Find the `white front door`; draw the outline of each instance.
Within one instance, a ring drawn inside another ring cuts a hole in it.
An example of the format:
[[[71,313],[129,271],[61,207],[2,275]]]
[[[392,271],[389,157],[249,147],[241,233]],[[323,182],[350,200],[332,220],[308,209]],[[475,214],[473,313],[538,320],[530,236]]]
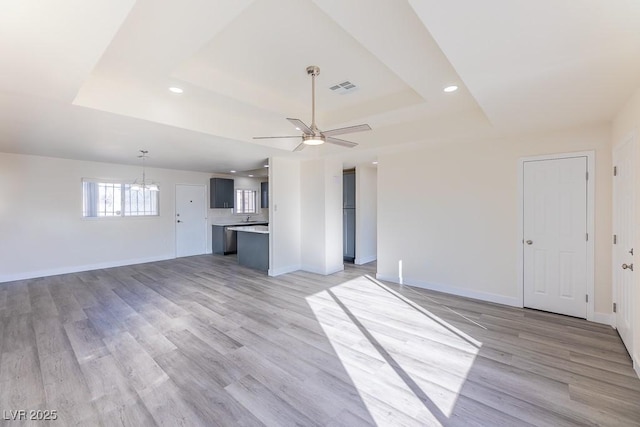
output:
[[[633,330],[632,311],[634,272],[631,267],[634,262],[634,250],[633,246],[635,210],[634,196],[635,172],[634,166],[635,154],[635,137],[616,147],[613,154],[615,173],[613,184],[613,222],[614,233],[613,260],[614,301],[616,305],[616,324],[618,331],[630,354],[632,354],[632,346]]]
[[[206,186],[202,185],[176,185],[176,256],[181,257],[204,254],[206,250],[207,223],[206,216]]]
[[[523,201],[523,228],[524,306],[528,307],[583,318],[587,316],[587,157],[572,157],[558,159],[525,161],[523,167],[524,196]]]

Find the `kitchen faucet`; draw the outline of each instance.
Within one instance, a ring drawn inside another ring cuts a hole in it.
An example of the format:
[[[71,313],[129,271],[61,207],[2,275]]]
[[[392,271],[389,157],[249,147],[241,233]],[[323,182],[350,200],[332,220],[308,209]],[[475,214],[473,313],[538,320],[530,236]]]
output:
[[[247,216],[246,220],[244,221],[249,222],[250,220],[250,216]]]

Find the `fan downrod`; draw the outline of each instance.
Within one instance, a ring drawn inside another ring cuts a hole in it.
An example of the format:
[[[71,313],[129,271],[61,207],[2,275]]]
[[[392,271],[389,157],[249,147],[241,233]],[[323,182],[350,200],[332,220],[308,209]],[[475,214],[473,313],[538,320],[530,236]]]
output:
[[[317,66],[308,66],[306,69],[307,73],[310,75],[314,76],[318,76],[320,73],[320,68]]]

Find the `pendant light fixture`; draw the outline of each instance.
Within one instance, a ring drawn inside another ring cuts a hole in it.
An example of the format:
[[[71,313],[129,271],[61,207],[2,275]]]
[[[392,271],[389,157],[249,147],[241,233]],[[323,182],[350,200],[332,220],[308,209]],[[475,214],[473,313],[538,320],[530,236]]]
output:
[[[159,191],[159,186],[152,182],[150,183],[146,183],[146,175],[145,162],[148,157],[148,150],[140,150],[141,154],[137,157],[142,159],[142,181],[139,183],[137,179],[131,184],[130,189],[133,191],[142,191],[146,190],[153,191]]]

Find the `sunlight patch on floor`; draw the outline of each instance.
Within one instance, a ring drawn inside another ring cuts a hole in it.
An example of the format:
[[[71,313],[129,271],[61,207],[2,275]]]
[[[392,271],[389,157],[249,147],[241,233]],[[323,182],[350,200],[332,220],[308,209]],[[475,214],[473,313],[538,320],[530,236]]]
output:
[[[433,425],[445,423],[452,413],[462,386],[479,350],[481,343],[446,322],[423,307],[368,276],[364,276],[307,297],[308,303],[375,422],[380,425],[401,424],[414,424],[416,420]]]

